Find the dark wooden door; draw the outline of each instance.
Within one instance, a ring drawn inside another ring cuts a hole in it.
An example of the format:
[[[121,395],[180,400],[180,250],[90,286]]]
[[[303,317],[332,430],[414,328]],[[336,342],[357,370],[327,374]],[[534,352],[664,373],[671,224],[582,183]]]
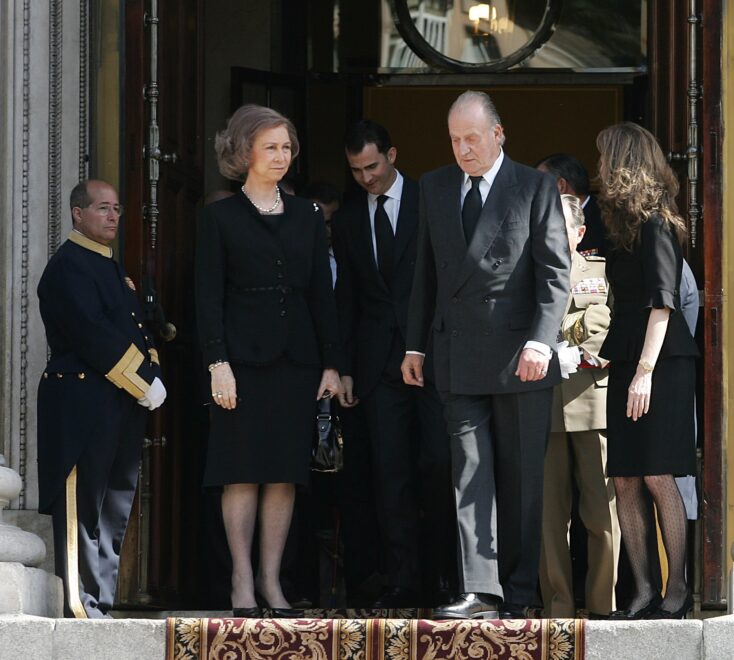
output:
[[[141,471],[141,487],[123,553],[119,599],[122,603],[180,608],[194,604],[200,572],[198,554],[201,450],[204,444],[206,418],[201,387],[202,370],[198,354],[194,318],[193,271],[197,208],[203,192],[203,120],[201,34],[202,2],[198,0],[157,0],[157,24],[151,1],[129,0],[125,4],[124,186],[126,213],[124,265],[139,284],[149,322],[156,336],[168,396],[165,405],[151,417]],[[150,157],[151,131],[158,131],[161,155],[155,162]],[[157,29],[157,44],[151,42],[151,31]],[[157,52],[157,73],[150,68]]]

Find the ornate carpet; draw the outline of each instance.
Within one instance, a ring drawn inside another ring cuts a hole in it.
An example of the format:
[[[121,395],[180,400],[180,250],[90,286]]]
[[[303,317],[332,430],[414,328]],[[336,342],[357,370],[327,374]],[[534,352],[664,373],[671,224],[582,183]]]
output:
[[[433,621],[422,619],[297,619],[171,618],[167,621],[167,660],[502,660],[513,658],[524,660],[584,660],[584,621],[555,619]]]

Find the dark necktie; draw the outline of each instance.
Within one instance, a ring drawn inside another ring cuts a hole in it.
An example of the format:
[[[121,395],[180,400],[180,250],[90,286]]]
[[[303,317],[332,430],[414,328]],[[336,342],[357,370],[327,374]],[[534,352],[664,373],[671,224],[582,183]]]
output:
[[[386,195],[380,195],[377,199],[377,207],[375,213],[374,221],[378,268],[386,284],[390,287],[392,278],[394,247],[394,233],[384,205],[388,198]]]
[[[481,213],[483,205],[479,185],[483,177],[479,176],[470,176],[472,186],[465,197],[462,210],[462,221],[464,233],[467,245],[470,243]]]

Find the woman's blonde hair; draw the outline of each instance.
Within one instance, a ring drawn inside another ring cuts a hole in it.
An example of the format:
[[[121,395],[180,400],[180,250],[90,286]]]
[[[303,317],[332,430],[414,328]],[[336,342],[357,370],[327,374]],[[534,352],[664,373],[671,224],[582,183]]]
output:
[[[639,238],[641,226],[652,216],[658,216],[668,225],[681,242],[686,238],[686,226],[678,211],[675,199],[679,189],[679,184],[656,139],[649,131],[631,121],[604,128],[597,137],[596,144],[600,153],[599,168],[600,196],[599,203],[610,240],[617,246],[631,252]]]
[[[248,104],[240,107],[230,118],[225,129],[217,134],[215,140],[215,148],[220,173],[228,179],[240,181],[247,175],[251,150],[257,136],[261,131],[282,126],[286,128],[291,144],[291,152],[293,160],[299,154],[299,144],[295,128],[289,119],[273,109],[253,104]]]

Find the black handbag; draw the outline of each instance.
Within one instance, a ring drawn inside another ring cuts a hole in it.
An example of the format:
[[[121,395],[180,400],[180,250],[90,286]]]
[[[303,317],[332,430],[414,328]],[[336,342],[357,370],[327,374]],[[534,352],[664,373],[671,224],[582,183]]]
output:
[[[340,471],[343,466],[343,438],[341,424],[337,415],[332,412],[332,402],[330,398],[322,398],[317,405],[316,425],[311,460],[311,471],[332,473]]]

